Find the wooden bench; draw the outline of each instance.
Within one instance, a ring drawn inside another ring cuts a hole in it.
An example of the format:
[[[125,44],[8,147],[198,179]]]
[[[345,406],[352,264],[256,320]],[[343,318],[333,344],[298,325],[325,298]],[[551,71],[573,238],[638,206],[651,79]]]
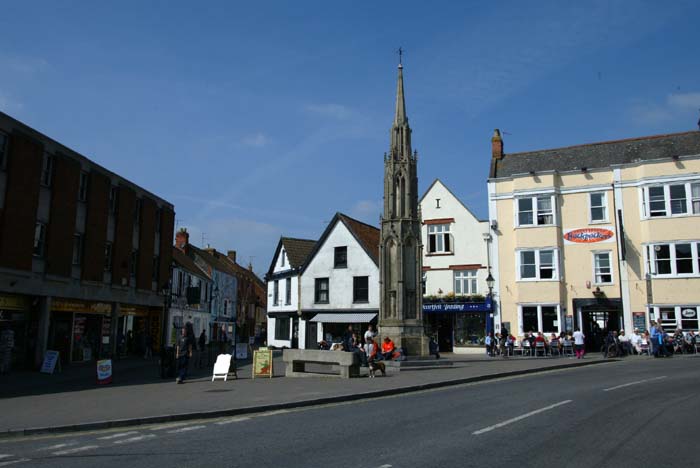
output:
[[[283,353],[283,360],[286,365],[285,376],[290,377],[319,376],[334,376],[344,378],[358,377],[360,374],[360,365],[358,357],[354,353],[342,351],[310,350],[299,349],[285,349]],[[324,374],[306,371],[306,364],[313,364],[339,367],[339,374]]]

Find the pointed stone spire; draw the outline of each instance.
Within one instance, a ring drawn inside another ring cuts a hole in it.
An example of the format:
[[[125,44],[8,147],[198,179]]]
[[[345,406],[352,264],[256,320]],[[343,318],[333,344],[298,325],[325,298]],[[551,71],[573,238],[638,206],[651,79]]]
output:
[[[399,126],[408,125],[408,120],[406,116],[403,79],[403,67],[401,63],[398,66],[398,79],[397,83],[396,104],[395,118],[394,122],[394,126]]]

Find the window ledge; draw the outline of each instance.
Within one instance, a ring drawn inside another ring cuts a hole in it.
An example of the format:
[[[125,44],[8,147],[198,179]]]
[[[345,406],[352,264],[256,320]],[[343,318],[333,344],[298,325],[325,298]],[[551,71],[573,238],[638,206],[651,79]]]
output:
[[[610,223],[609,220],[600,220],[598,221],[589,221],[589,224],[593,225],[608,224]]]
[[[447,256],[454,256],[454,252],[437,252],[435,253],[427,253],[426,256],[428,257]]]
[[[555,227],[559,227],[559,225],[557,224],[544,224],[542,225],[517,225],[513,228],[516,229],[529,229],[538,228]]]
[[[700,217],[700,213],[685,213],[681,214],[676,214],[661,216],[649,216],[641,217],[641,221],[644,221],[660,219],[672,219],[692,217]]]
[[[369,303],[368,299],[367,301],[353,301],[353,304],[369,304]]]
[[[527,283],[544,282],[559,282],[562,280],[558,279],[531,279],[527,278],[529,279],[519,279],[515,281],[518,282]]]

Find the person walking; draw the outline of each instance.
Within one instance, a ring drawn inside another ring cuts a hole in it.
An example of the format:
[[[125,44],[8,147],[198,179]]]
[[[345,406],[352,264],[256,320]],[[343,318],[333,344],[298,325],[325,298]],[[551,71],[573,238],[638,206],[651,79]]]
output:
[[[188,336],[186,328],[182,328],[180,336],[176,344],[176,356],[178,368],[178,376],[176,380],[176,384],[183,384],[186,377],[189,361],[189,359],[192,355],[192,342]]]
[[[580,330],[579,328],[576,328],[573,335],[575,348],[575,354],[577,359],[583,359],[585,352],[584,348],[585,336]]]

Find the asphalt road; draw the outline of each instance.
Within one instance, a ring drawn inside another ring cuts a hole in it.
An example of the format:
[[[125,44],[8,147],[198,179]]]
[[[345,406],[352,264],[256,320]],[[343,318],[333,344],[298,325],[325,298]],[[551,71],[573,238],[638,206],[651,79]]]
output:
[[[0,467],[154,467],[353,467],[382,468],[397,467],[540,466],[595,467],[700,466],[698,448],[700,412],[700,356],[666,359],[632,358],[622,362],[565,370],[372,400],[214,420],[195,421],[57,436],[38,436],[0,441]],[[113,403],[128,406],[128,401]]]

